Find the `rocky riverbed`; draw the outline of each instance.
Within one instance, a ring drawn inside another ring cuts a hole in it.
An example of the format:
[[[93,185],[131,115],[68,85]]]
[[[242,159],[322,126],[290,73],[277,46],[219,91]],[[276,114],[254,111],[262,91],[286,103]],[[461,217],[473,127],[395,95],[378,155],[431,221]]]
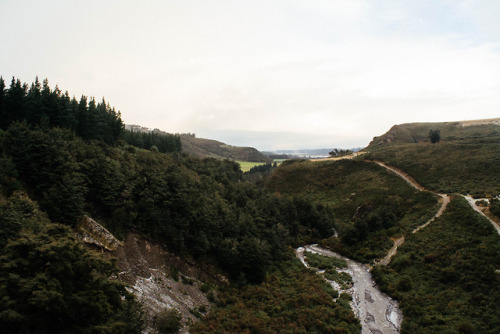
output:
[[[304,251],[312,252],[323,255],[342,259],[347,262],[348,270],[353,279],[353,288],[347,291],[343,291],[351,294],[353,298],[351,305],[355,314],[361,320],[362,330],[362,334],[386,334],[399,333],[403,317],[397,301],[391,298],[386,294],[381,292],[377,287],[370,273],[370,267],[342,256],[337,253],[321,248],[316,245],[309,245],[296,249],[297,256],[307,267],[308,265],[304,258]]]

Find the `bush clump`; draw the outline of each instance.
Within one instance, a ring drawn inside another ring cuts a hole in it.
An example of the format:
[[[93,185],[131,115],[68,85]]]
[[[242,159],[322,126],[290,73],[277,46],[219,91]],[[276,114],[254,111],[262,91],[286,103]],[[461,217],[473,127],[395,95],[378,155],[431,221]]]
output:
[[[156,315],[155,320],[155,324],[156,328],[160,334],[174,333],[178,331],[182,326],[181,320],[183,315],[176,309],[169,309],[161,312]]]

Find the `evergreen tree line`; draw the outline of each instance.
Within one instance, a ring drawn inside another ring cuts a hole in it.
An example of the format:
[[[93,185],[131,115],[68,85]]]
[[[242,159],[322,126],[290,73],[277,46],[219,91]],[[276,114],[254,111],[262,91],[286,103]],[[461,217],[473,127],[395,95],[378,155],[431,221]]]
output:
[[[267,173],[271,171],[272,169],[277,167],[277,163],[275,162],[273,163],[268,163],[260,165],[257,165],[249,169],[248,173]]]
[[[158,151],[163,153],[176,152],[181,152],[182,149],[180,135],[159,132],[155,131],[147,133],[141,132],[136,132],[125,130],[124,133],[124,138],[126,142],[130,145],[149,150]]]
[[[82,96],[78,102],[73,96],[71,99],[67,91],[63,94],[57,86],[52,91],[46,78],[41,85],[38,78],[30,85],[23,83],[18,79],[13,78],[8,89],[0,76],[0,128],[5,130],[12,122],[25,120],[29,125],[39,125],[43,127],[59,127],[69,129],[85,140],[101,140],[108,144],[115,144],[124,131],[120,113],[110,106],[104,99],[97,103],[94,98]]]
[[[243,180],[243,175],[237,163],[227,160],[205,159],[201,160],[181,154],[159,154],[154,152],[114,147],[98,141],[86,142],[66,129],[55,128],[51,129],[32,128],[25,122],[14,122],[0,137],[0,163],[10,168],[0,173],[0,178],[7,180],[18,179],[53,221],[70,225],[76,224],[85,213],[102,221],[115,233],[123,235],[130,230],[138,230],[164,244],[179,254],[187,254],[197,257],[211,257],[235,279],[242,281],[259,282],[273,262],[288,258],[287,248],[291,245],[320,239],[332,234],[334,221],[332,211],[323,205],[315,205],[307,197],[285,198]],[[3,186],[4,195],[8,196],[20,184],[12,181]]]

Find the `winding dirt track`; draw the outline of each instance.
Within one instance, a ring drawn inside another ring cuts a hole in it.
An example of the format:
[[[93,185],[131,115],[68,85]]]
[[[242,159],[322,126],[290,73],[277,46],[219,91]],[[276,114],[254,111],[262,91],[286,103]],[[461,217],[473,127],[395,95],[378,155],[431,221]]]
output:
[[[399,176],[405,180],[409,184],[416,189],[420,191],[429,191],[419,184],[411,177],[407,174],[400,170],[394,167],[387,165],[380,161],[371,161],[383,167]],[[414,229],[411,233],[417,233],[420,229],[424,228],[432,222],[437,218],[442,215],[450,201],[449,195],[434,193],[440,196],[441,206],[437,212],[433,217],[423,224]],[[387,255],[382,259],[376,262],[375,264],[385,265],[389,264],[392,258],[397,252],[397,248],[404,243],[404,236],[402,236],[394,241],[394,245],[389,251]]]
[[[468,202],[473,209],[480,214],[486,218],[493,226],[500,235],[500,226],[494,221],[481,211],[477,205],[476,204],[476,200],[469,196],[462,195]]]

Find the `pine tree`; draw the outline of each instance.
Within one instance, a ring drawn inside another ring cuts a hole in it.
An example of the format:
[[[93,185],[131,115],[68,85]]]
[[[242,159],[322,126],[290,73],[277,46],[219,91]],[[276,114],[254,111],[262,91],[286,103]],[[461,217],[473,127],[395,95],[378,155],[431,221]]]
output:
[[[3,77],[0,76],[0,120],[4,119],[7,116],[5,115],[4,114],[4,109],[5,91],[5,83]],[[1,120],[0,122],[0,127],[1,125]]]

